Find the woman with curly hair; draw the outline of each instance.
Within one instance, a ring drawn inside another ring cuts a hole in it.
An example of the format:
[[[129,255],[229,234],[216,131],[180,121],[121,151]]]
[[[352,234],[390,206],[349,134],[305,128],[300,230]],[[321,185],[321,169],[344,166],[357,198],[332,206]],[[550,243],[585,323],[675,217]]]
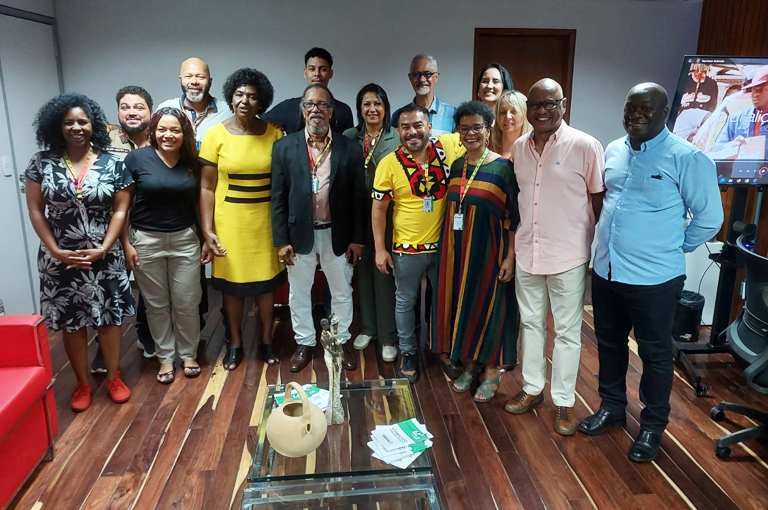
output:
[[[448,203],[438,246],[438,287],[434,292],[431,331],[432,348],[437,352],[450,352],[451,361],[463,361],[465,369],[452,385],[455,392],[468,392],[474,380],[483,371],[482,381],[474,396],[476,402],[486,402],[492,399],[500,385],[500,365],[514,365],[517,361],[517,310],[514,298],[514,232],[518,223],[517,193],[518,189],[511,162],[488,148],[491,129],[494,118],[492,110],[482,102],[466,102],[457,108],[454,118],[461,142],[468,152],[452,164],[447,197]]]
[[[499,63],[493,62],[486,65],[481,71],[475,87],[478,101],[482,101],[493,110],[500,95],[504,92],[514,90],[514,83],[508,71]]]
[[[274,94],[272,85],[264,74],[254,69],[244,68],[236,71],[228,77],[223,87],[223,94],[235,116],[207,130],[200,151],[200,159],[203,164],[200,199],[202,228],[208,250],[213,254],[212,286],[223,294],[224,306],[230,329],[230,342],[222,364],[226,370],[235,370],[242,360],[243,356],[241,325],[245,296],[255,296],[262,328],[261,349],[267,363],[273,365],[280,362],[272,347],[274,290],[286,280],[286,268],[278,261],[277,250],[273,245],[271,219],[271,167],[273,143],[283,136],[281,131],[261,119],[260,115],[268,109],[272,102]]]
[[[92,390],[88,376],[87,343],[87,326],[98,330],[108,377],[107,390],[115,403],[125,403],[132,394],[122,381],[119,368],[121,325],[124,317],[134,315],[134,302],[119,238],[130,202],[131,177],[118,159],[103,150],[109,143],[106,118],[99,105],[84,95],[71,93],[53,98],[40,109],[35,120],[37,142],[43,150],[33,157],[26,171],[26,196],[32,224],[41,241],[37,264],[41,279],[41,309],[48,329],[62,330],[65,349],[77,380],[71,400],[71,408],[78,413],[90,407]]]
[[[165,107],[155,112],[150,121],[149,130],[150,146],[132,151],[126,157],[123,163],[135,182],[135,199],[130,216],[130,232],[126,229],[122,238],[128,269],[133,270],[146,306],[148,324],[160,364],[157,380],[162,384],[171,384],[175,378],[174,362],[177,354],[182,360],[184,375],[189,378],[198,377],[202,371],[196,360],[200,334],[198,308],[202,293],[200,282],[201,249],[197,230],[200,168],[193,127],[187,116],[177,108]]]
[[[495,105],[495,115],[496,121],[492,129],[490,148],[505,158],[510,158],[513,144],[520,136],[531,131],[532,127],[526,116],[527,111],[526,96],[519,91],[507,90],[500,95]]]

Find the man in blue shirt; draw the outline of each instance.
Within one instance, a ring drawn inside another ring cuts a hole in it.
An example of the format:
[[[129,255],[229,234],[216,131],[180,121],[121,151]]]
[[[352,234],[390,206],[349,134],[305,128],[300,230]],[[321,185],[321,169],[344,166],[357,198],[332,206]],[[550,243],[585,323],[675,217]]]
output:
[[[431,135],[436,136],[453,132],[453,118],[456,108],[436,97],[434,93],[434,88],[439,78],[438,64],[435,58],[429,55],[419,54],[412,59],[408,76],[415,93],[412,103],[425,108],[429,111],[429,119],[432,126]],[[392,127],[397,128],[401,107],[392,114]]]
[[[628,136],[614,141],[606,148],[605,195],[602,212],[597,228],[598,243],[593,263],[592,290],[595,329],[599,353],[599,391],[602,401],[599,411],[580,423],[580,431],[590,435],[600,434],[613,425],[625,425],[626,391],[626,374],[629,360],[628,335],[633,328],[643,366],[639,397],[645,406],[641,413],[641,429],[629,453],[629,459],[638,462],[650,462],[657,456],[670,411],[669,400],[673,383],[672,332],[675,309],[685,281],[685,253],[692,251],[717,233],[723,221],[723,212],[714,163],[696,147],[670,132],[664,125],[669,110],[667,92],[656,83],[641,83],[629,91],[624,108],[623,123]],[[688,214],[693,216],[686,228],[685,221]]]

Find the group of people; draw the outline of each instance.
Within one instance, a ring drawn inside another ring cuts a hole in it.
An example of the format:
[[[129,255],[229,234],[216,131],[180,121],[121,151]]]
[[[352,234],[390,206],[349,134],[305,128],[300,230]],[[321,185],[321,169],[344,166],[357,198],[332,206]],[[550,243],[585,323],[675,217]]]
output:
[[[476,97],[456,108],[437,98],[434,89],[440,75],[436,59],[423,53],[412,58],[408,77],[415,93],[413,101],[393,112],[385,89],[371,82],[356,96],[356,125],[350,108],[332,95],[333,58],[325,49],[313,47],[304,57],[305,93],[270,108],[275,93],[266,75],[252,68],[238,69],[225,80],[222,100],[211,96],[211,73],[204,61],[191,57],[180,66],[181,96],[162,103],[152,114],[152,98],[142,87],[130,86],[117,91],[119,127],[110,131],[101,107],[81,94],[64,94],[43,105],[35,122],[40,148],[27,169],[27,195],[32,222],[40,238],[41,309],[49,328],[61,331],[77,381],[71,407],[78,412],[90,406],[86,327],[97,328],[111,398],[119,404],[131,397],[118,368],[122,319],[135,313],[128,272],[133,271],[145,313],[137,318],[148,332],[140,347],[161,361],[157,381],[166,385],[174,381],[177,357],[187,378],[201,374],[196,358],[207,288],[201,266],[212,261],[212,287],[222,293],[227,345],[223,368],[234,371],[243,360],[242,324],[244,297],[255,296],[261,325],[260,352],[267,364],[281,362],[272,345],[274,291],[288,279],[291,320],[297,345],[289,369],[298,373],[312,360],[316,338],[311,291],[318,263],[323,271],[344,346],[343,368],[357,368],[352,348],[364,349],[377,338],[384,361],[397,362],[397,374],[415,383],[419,372],[419,300],[428,312],[429,344],[456,392],[468,392],[479,378],[473,400],[486,403],[496,395],[504,368],[517,364],[518,330],[521,334],[523,389],[505,404],[506,411],[520,415],[542,401],[547,374],[547,315],[552,312],[555,333],[550,393],[557,410],[553,426],[559,434],[598,434],[625,422],[628,333],[633,327],[644,367],[639,396],[644,404],[641,431],[629,455],[639,463],[655,458],[668,417],[672,378],[671,333],[674,310],[685,280],[684,254],[715,235],[723,218],[713,161],[665,128],[668,98],[662,86],[647,82],[630,89],[623,112],[626,135],[604,149],[597,140],[563,121],[568,101],[558,83],[546,77],[533,85],[527,96],[516,90],[508,71],[495,62],[483,68],[475,88]],[[583,302],[595,228],[598,240],[592,277],[592,297],[600,358],[600,411],[579,423],[573,411],[580,353]],[[350,330],[356,309],[362,332],[351,342]],[[359,293],[359,306],[353,305],[353,278]]]

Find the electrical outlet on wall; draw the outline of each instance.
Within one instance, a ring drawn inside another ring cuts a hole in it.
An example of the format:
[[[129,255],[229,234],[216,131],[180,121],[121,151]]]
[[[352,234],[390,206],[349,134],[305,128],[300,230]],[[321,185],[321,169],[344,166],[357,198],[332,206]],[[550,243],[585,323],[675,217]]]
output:
[[[7,156],[2,156],[0,159],[0,164],[2,167],[3,176],[8,177],[13,177],[13,167],[11,162],[11,158]]]

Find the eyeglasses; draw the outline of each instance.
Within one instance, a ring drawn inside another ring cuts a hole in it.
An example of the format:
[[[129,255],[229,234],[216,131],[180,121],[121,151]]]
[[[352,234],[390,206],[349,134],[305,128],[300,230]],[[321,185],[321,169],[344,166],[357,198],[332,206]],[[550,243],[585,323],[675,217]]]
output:
[[[316,106],[320,111],[326,111],[330,109],[332,105],[327,102],[311,103],[313,102],[303,102],[302,105],[303,109],[308,112],[313,110]]]
[[[439,74],[435,72],[425,71],[423,72],[411,72],[408,76],[413,80],[419,80],[423,77],[428,80],[430,80],[432,76]]]
[[[458,127],[459,133],[463,135],[469,134],[471,132],[477,133],[481,133],[485,127],[482,123],[470,126],[462,125]]]
[[[533,103],[529,101],[526,102],[528,111],[533,112],[537,111],[542,107],[550,111],[556,109],[557,107],[565,98],[559,98],[559,99],[543,101],[544,102],[537,102]]]

